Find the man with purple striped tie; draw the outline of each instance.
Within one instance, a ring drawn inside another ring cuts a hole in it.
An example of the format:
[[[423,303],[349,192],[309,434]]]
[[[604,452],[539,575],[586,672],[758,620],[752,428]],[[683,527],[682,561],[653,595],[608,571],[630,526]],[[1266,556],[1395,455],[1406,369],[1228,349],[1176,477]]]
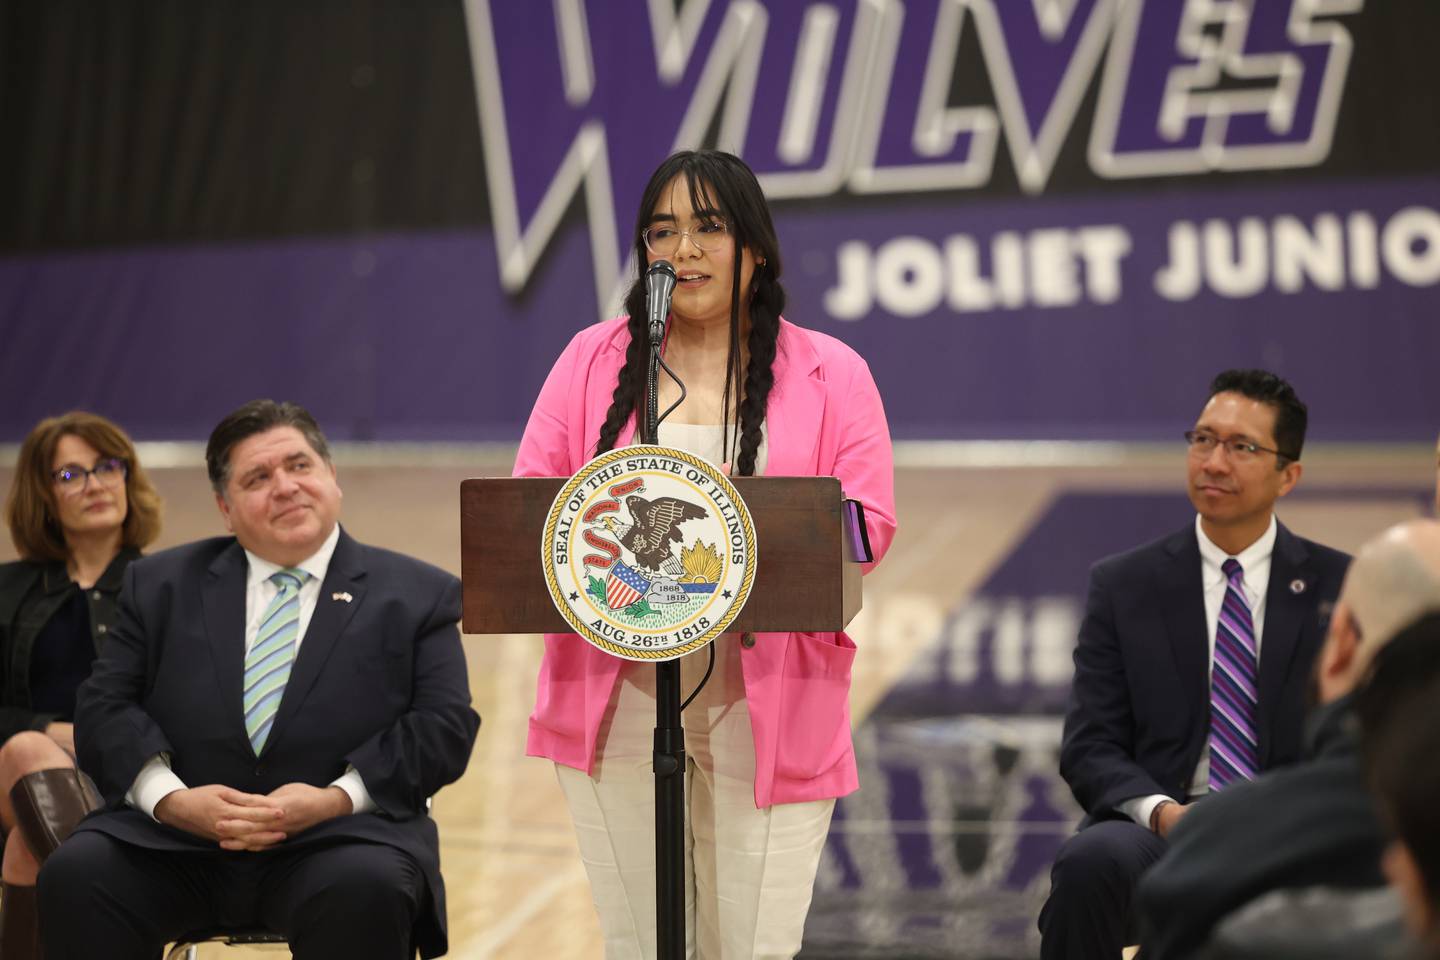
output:
[[[108,806],[85,820],[49,859],[40,879],[41,919],[50,960],[148,960],[183,934],[216,927],[259,927],[285,936],[296,958],[438,956],[446,951],[445,905],[436,829],[428,813],[428,797],[464,772],[479,723],[470,698],[459,632],[459,582],[443,570],[354,540],[339,525],[341,491],[324,436],[312,416],[298,405],[259,399],[236,409],[212,431],[205,459],[220,513],[233,536],[200,541],[139,560],[127,570],[117,623],[77,699],[76,742],[81,767],[95,779]]]
[[[1114,960],[1135,937],[1131,906],[1139,876],[1166,850],[1166,836],[1197,800],[1299,758],[1309,670],[1324,637],[1321,611],[1335,601],[1349,556],[1291,534],[1274,516],[1275,503],[1297,484],[1308,411],[1287,382],[1265,371],[1233,370],[1217,375],[1195,426],[1187,432],[1187,491],[1198,516],[1175,534],[1096,564],[1092,571],[1086,612],[1077,643],[1071,705],[1065,723],[1059,769],[1087,814],[1078,832],[1064,844],[1052,871],[1052,890],[1039,918],[1043,960]]]

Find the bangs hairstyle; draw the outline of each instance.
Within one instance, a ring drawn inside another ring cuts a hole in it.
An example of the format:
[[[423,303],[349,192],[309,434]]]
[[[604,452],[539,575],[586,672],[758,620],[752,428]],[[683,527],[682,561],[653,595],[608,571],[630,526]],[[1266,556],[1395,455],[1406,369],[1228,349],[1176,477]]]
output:
[[[596,454],[612,449],[624,424],[632,414],[639,414],[645,399],[645,374],[648,358],[648,341],[645,276],[650,262],[643,235],[672,180],[682,177],[697,218],[712,217],[724,220],[732,243],[733,267],[731,282],[730,341],[722,403],[724,457],[730,460],[731,424],[738,426],[739,442],[734,458],[734,473],[753,476],[768,396],[773,383],[772,369],[785,293],[778,280],[783,270],[779,246],[768,204],[754,173],[738,156],[716,150],[681,151],[668,157],[652,175],[642,195],[633,238],[637,273],[625,300],[630,344],[595,449]],[[756,258],[750,291],[741,291],[741,254],[747,247]],[[749,360],[745,371],[740,367],[741,304],[747,307]]]
[[[119,458],[127,464],[125,485],[127,508],[122,530],[122,545],[142,550],[156,539],[161,529],[161,500],[139,462],[135,447],[126,433],[112,421],[92,413],[75,411],[43,420],[30,432],[21,447],[14,480],[6,504],[6,519],[15,548],[22,558],[34,561],[65,561],[69,555],[60,524],[53,475],[53,456],[62,436],[76,436],[91,446],[104,458]]]

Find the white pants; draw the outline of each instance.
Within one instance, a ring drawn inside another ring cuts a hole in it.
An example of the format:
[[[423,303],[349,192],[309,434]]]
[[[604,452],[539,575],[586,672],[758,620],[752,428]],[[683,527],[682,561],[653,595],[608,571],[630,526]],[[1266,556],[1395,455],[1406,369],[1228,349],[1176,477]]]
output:
[[[687,751],[685,848],[687,957],[714,960],[792,957],[799,951],[815,876],[834,806],[834,799],[756,808],[754,798],[755,759],[736,635],[717,638],[715,671],[705,688],[682,714]],[[626,664],[600,729],[594,776],[557,764],[557,772],[576,828],[604,938],[606,960],[645,960],[656,957],[654,794],[652,759],[655,706],[654,668],[648,664]],[[709,656],[704,649],[681,660],[682,696],[688,696],[703,675]]]

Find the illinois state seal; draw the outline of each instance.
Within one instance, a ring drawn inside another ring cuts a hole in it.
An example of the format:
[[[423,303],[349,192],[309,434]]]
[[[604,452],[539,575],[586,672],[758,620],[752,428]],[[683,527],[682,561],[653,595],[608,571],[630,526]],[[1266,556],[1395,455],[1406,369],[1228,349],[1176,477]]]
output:
[[[725,631],[741,610],[753,584],[756,565],[755,533],[750,513],[727,476],[712,463],[680,449],[656,446],[632,446],[605,452],[589,462],[564,485],[551,506],[543,534],[542,559],[546,582],[556,607],[576,633],[610,654],[632,660],[655,661],[676,658],[697,650]]]

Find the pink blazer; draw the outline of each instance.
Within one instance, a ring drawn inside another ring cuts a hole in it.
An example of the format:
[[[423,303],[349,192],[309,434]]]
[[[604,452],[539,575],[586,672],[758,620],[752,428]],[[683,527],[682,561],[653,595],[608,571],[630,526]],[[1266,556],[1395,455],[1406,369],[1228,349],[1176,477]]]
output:
[[[831,337],[782,321],[767,412],[768,476],[838,476],[846,495],[864,503],[871,547],[877,562],[887,550],[895,531],[892,450],[882,403],[867,365],[851,348]],[[740,648],[756,758],[755,800],[757,807],[843,796],[859,786],[850,729],[849,688],[855,645],[845,633],[760,633],[753,648]],[[569,476],[593,457],[596,441],[630,341],[623,316],[579,331],[559,358],[542,388],[520,444],[514,476]],[[598,733],[623,663],[572,634],[547,635],[534,712],[530,718],[527,753],[592,773]],[[632,442],[635,427],[633,417],[618,436],[617,447]]]

